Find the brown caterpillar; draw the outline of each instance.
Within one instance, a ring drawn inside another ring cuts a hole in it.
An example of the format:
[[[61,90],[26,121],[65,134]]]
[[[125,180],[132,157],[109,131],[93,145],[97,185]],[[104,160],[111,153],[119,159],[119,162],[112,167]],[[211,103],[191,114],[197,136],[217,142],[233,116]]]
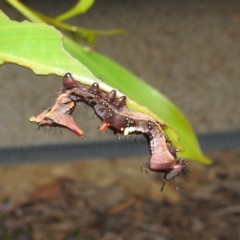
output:
[[[89,86],[83,84],[74,80],[70,73],[67,73],[63,79],[63,88],[53,107],[44,112],[34,119],[34,117],[30,119],[31,122],[35,122],[40,126],[44,125],[53,126],[55,124],[69,129],[74,132],[79,136],[83,134],[82,130],[77,127],[73,120],[71,115],[77,102],[83,102],[85,103],[94,109],[95,113],[103,122],[99,130],[103,130],[110,128],[115,134],[118,133],[125,135],[134,134],[143,134],[147,139],[149,146],[151,156],[148,162],[145,166],[146,168],[156,172],[164,172],[164,182],[161,189],[162,191],[166,182],[174,178],[185,171],[186,165],[183,160],[177,159],[176,153],[179,152],[175,147],[168,145],[160,123],[142,113],[130,110],[126,105],[126,96],[124,96],[117,98],[115,89],[109,92],[109,93],[102,91],[96,82]]]

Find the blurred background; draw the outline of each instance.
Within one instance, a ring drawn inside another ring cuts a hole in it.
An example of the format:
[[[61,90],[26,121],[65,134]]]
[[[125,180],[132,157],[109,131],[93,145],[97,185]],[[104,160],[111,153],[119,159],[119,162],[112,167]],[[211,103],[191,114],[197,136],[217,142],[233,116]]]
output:
[[[4,202],[3,207],[11,210],[10,214],[3,218],[3,224],[17,238],[21,234],[30,239],[185,239],[191,236],[200,239],[240,239],[240,233],[238,228],[240,219],[240,177],[238,160],[240,151],[220,151],[207,154],[215,163],[211,166],[202,166],[193,162],[188,163],[194,172],[187,177],[189,184],[181,178],[180,193],[176,192],[174,184],[165,188],[164,193],[159,193],[163,176],[152,174],[148,176],[139,171],[140,166],[146,162],[147,156],[110,161],[106,160],[77,162],[28,164],[22,165],[0,166],[0,198]],[[97,38],[95,49],[125,67],[163,93],[184,113],[196,133],[233,132],[239,130],[240,74],[240,2],[236,1],[190,0],[185,1],[137,0],[128,1],[98,0],[86,14],[76,17],[67,22],[84,28],[101,29],[123,28],[129,34]],[[0,147],[17,146],[29,146],[38,144],[78,142],[82,140],[66,130],[56,129],[48,133],[43,130],[37,131],[37,127],[28,121],[29,117],[39,114],[45,108],[51,106],[62,84],[62,79],[55,76],[37,76],[29,70],[15,65],[7,64],[0,67],[0,77],[2,81],[0,89],[1,101]],[[106,134],[96,130],[100,123],[98,119],[94,118],[92,110],[80,104],[76,112],[76,122],[87,135],[83,141],[117,139],[110,131]],[[75,4],[75,1],[51,1],[24,0],[23,3],[49,16],[56,16]],[[2,0],[0,7],[11,19],[19,21],[24,20],[23,16]],[[219,228],[215,226],[217,221]]]

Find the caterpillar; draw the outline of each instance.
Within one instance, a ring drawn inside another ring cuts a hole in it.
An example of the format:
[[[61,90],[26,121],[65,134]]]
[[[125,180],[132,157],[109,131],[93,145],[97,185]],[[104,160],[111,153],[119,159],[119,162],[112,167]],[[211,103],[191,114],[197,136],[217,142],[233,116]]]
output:
[[[145,165],[145,168],[155,172],[160,172],[164,173],[164,180],[161,190],[162,192],[166,182],[176,178],[177,176],[186,171],[186,165],[183,159],[178,159],[177,156],[178,149],[173,146],[167,144],[167,140],[162,129],[164,125],[142,113],[130,110],[126,105],[127,96],[122,96],[117,98],[116,90],[112,90],[109,92],[105,92],[101,90],[97,82],[93,83],[91,86],[85,85],[79,82],[75,81],[70,73],[67,73],[63,78],[63,87],[58,97],[53,106],[38,116],[30,118],[30,121],[36,123],[40,126],[58,126],[67,128],[79,136],[83,136],[83,132],[74,122],[72,116],[74,110],[77,102],[83,102],[93,108],[96,115],[102,120],[102,124],[99,129],[104,130],[108,128],[113,130],[114,134],[118,133],[123,135],[138,134],[143,134],[147,140],[151,156],[149,160]]]

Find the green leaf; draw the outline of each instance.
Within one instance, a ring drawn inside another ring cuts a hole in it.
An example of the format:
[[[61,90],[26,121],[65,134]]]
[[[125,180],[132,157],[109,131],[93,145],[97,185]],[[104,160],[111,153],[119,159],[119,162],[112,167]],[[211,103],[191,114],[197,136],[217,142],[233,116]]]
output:
[[[84,13],[93,5],[94,1],[95,0],[78,0],[78,2],[74,7],[62,14],[55,18],[58,19],[56,20],[62,21],[73,17],[79,14],[83,14]]]
[[[89,44],[94,44],[95,40],[98,35],[111,35],[122,34],[126,34],[126,31],[121,29],[104,30],[88,29],[70,25],[66,23],[62,22],[56,18],[52,18],[47,16],[27,7],[19,1],[17,0],[6,0],[7,2],[13,6],[20,12],[33,22],[37,22],[42,23],[44,22],[56,27],[67,31],[71,33],[74,39],[77,41],[80,39],[84,40]],[[86,9],[87,2],[83,0],[83,5],[82,9]],[[88,2],[90,8],[90,2],[92,1]]]
[[[9,62],[16,63],[16,64],[30,68],[37,74],[51,74],[51,73],[63,76],[67,72],[73,72],[80,76],[83,76],[87,78],[96,79],[89,70],[78,61],[70,56],[63,48],[62,43],[63,36],[54,28],[43,23],[32,23],[25,21],[20,23],[9,20],[0,10],[0,63]]]
[[[156,119],[160,122],[164,122],[168,124],[176,130],[177,134],[169,127],[164,130],[166,134],[173,143],[173,145],[181,149],[181,145],[178,141],[178,134],[186,151],[182,153],[182,157],[193,159],[202,163],[209,164],[210,160],[203,155],[200,149],[195,135],[191,127],[185,118],[169,100],[157,91],[122,67],[105,57],[93,51],[89,51],[65,36],[64,46],[73,56],[81,61],[80,63],[69,55],[63,48],[61,42],[62,38],[61,34],[52,27],[46,25],[41,23],[33,23],[25,22],[19,23],[9,20],[4,14],[0,13],[0,59],[5,62],[12,62],[29,68],[39,74],[56,74],[62,76],[67,72],[73,73],[75,79],[80,81],[85,84],[90,85],[97,80],[103,90],[108,91],[112,88],[105,83],[108,83],[122,91],[129,97],[148,108],[140,106],[128,98],[127,105],[131,108],[144,113]],[[87,66],[96,76],[104,76],[104,82],[99,81],[85,66]],[[118,96],[123,95],[119,91]]]

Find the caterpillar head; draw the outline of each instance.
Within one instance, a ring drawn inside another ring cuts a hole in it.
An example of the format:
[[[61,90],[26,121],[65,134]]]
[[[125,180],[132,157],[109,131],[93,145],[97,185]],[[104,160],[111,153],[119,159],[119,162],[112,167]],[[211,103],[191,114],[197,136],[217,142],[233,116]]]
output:
[[[164,175],[163,186],[162,184],[161,191],[163,191],[165,183],[168,181],[175,180],[177,182],[179,181],[175,178],[178,176],[182,173],[184,173],[187,165],[185,163],[183,159],[178,160],[178,158],[175,163],[171,169],[167,170],[166,171]],[[176,187],[177,192],[179,190],[177,186]]]

